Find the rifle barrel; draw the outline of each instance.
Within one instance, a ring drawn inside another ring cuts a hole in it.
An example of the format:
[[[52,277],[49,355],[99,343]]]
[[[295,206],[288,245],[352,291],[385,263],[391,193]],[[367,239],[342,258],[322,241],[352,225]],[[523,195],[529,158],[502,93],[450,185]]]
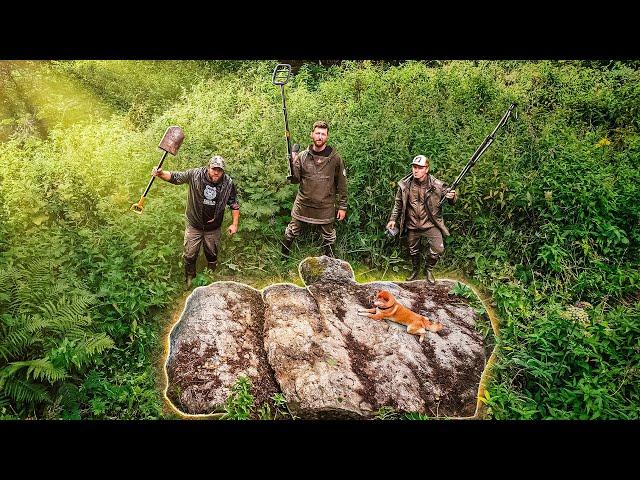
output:
[[[499,128],[506,124],[513,110],[518,105],[514,102],[510,106],[494,129],[483,141],[471,157],[461,172],[451,185],[450,190],[454,190],[471,168],[484,153],[493,142],[495,138],[495,135]],[[439,202],[438,206],[442,206],[446,197],[442,197]]]

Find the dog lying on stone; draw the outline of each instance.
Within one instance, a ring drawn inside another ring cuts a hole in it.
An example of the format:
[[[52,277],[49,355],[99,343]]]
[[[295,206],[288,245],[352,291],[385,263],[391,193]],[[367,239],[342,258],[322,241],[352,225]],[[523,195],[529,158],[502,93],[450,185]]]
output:
[[[427,317],[418,314],[410,310],[397,302],[395,297],[389,291],[381,290],[377,294],[373,303],[375,307],[370,309],[358,310],[358,315],[365,316],[377,320],[388,319],[407,326],[407,332],[415,335],[419,335],[419,342],[423,342],[426,331],[435,332],[441,331],[443,327],[442,323],[430,321]]]

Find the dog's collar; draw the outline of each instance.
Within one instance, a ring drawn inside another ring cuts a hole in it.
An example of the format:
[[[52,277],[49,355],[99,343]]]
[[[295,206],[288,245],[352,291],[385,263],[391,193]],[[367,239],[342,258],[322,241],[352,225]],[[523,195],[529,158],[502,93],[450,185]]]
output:
[[[391,308],[395,305],[395,301],[394,304],[393,304],[388,307],[378,307],[380,306],[376,307],[381,310],[385,310]]]

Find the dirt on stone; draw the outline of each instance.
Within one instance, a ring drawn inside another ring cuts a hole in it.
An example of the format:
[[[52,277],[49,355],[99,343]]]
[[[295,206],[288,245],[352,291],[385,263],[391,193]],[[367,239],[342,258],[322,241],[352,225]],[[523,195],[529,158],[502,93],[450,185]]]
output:
[[[357,391],[365,401],[371,405],[376,409],[380,407],[376,399],[376,385],[372,380],[368,368],[369,360],[375,357],[375,352],[365,345],[355,340],[350,333],[344,333],[345,344],[349,352],[349,356],[352,370],[357,376],[362,386]]]
[[[182,343],[175,353],[173,357],[167,364],[167,372],[169,379],[169,387],[166,394],[173,404],[180,409],[189,413],[200,413],[198,412],[191,412],[191,407],[183,403],[182,397],[182,393],[189,388],[194,386],[207,384],[207,389],[201,389],[204,399],[208,399],[207,391],[211,392],[215,389],[221,387],[222,383],[216,375],[212,375],[211,371],[207,365],[210,359],[216,357],[218,352],[215,345],[206,345],[203,355],[198,352],[199,346],[199,342],[193,341]]]

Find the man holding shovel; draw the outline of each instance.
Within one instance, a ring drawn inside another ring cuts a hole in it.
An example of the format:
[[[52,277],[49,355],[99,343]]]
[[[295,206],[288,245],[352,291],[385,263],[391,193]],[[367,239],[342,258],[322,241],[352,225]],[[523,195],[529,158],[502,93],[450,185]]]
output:
[[[188,183],[189,187],[188,199],[185,213],[187,221],[184,237],[184,248],[183,255],[185,266],[186,287],[190,288],[193,279],[196,275],[196,264],[201,244],[204,248],[204,253],[211,271],[216,270],[222,225],[226,204],[230,207],[232,214],[232,223],[227,231],[229,235],[233,235],[237,232],[240,210],[237,198],[235,185],[229,175],[225,173],[225,162],[221,156],[216,155],[209,160],[208,165],[179,172],[165,171],[157,167],[153,168],[152,175],[176,185]]]
[[[323,239],[325,255],[334,257],[332,246],[336,240],[335,219],[342,221],[346,217],[347,201],[347,178],[344,162],[336,150],[327,144],[329,127],[325,121],[318,121],[313,124],[311,135],[312,144],[298,155],[293,153],[292,172],[290,181],[300,185],[291,213],[292,218],[285,230],[282,251],[283,258],[288,258],[293,241],[302,231],[303,224],[317,225],[320,229]]]

